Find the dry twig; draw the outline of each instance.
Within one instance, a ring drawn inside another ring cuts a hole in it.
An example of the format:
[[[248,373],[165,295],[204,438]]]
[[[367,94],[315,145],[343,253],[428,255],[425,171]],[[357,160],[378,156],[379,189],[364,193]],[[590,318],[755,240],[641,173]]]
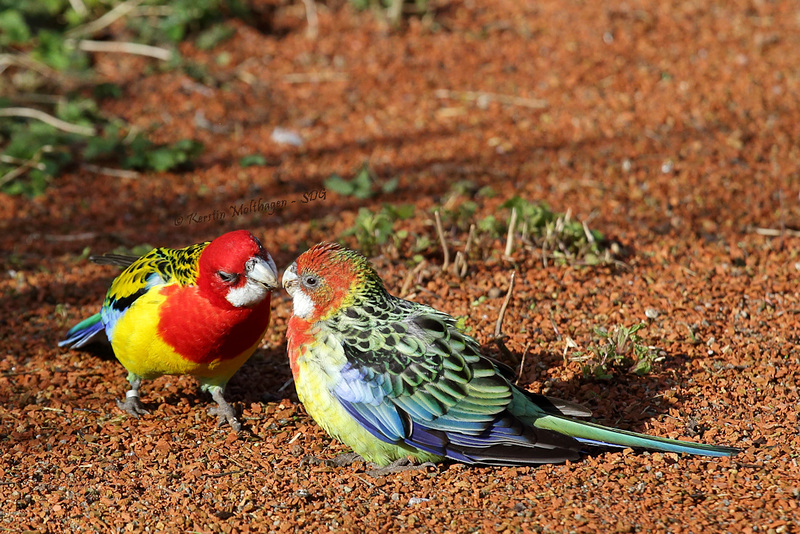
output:
[[[172,51],[164,48],[132,42],[114,41],[79,40],[76,45],[82,50],[89,52],[122,53],[152,57],[164,61],[169,61],[172,57]]]
[[[306,83],[319,83],[326,82],[347,81],[349,77],[345,74],[340,72],[330,71],[324,71],[320,72],[310,72],[306,73],[302,72],[298,73],[290,73],[283,76],[282,79],[285,83],[291,84]]]
[[[468,258],[471,245],[474,238],[475,229],[475,225],[471,224],[467,240],[465,246],[464,251],[457,251],[453,264],[453,270],[456,275],[461,278],[466,277],[468,270]]]
[[[401,288],[400,293],[400,297],[403,298],[408,294],[408,290],[412,283],[414,279],[427,265],[427,261],[423,259],[413,270],[408,273]]]
[[[518,370],[517,378],[516,379],[515,384],[519,384],[525,364],[525,360],[531,343],[527,342],[522,355],[520,364]]]
[[[449,257],[449,252],[446,241],[440,215],[438,209],[434,213],[436,225],[437,232],[443,251],[444,261],[443,259],[442,271],[446,270],[450,264]]]
[[[502,325],[509,302],[510,302],[515,282],[515,271],[512,271],[510,278],[508,291],[500,310],[494,333],[494,341],[500,351],[507,357],[514,360],[513,356],[504,344],[504,340],[506,337],[502,332]]]
[[[436,89],[433,94],[438,98],[443,98],[460,99],[487,103],[493,101],[506,104],[535,109],[542,109],[547,107],[547,101],[542,99],[532,99],[495,93],[479,91],[456,91],[445,89]]]
[[[506,247],[505,246],[504,256],[509,259],[513,250],[514,233],[517,220],[517,213],[516,208],[512,208],[507,236]]]
[[[66,36],[76,38],[94,34],[105,28],[117,20],[125,16],[138,6],[143,0],[128,0],[118,5],[97,19],[80,26],[78,26],[66,32]]]
[[[86,6],[82,0],[68,0],[71,6],[75,12],[84,17],[88,12]]]
[[[316,4],[314,0],[303,0],[306,12],[306,16],[308,25],[306,31],[306,37],[310,39],[316,39],[318,35],[318,28],[319,28]]]
[[[800,236],[800,231],[787,228],[784,227],[779,229],[767,228],[759,227],[755,227],[750,230],[758,235],[770,237],[779,237],[785,235],[796,237]]]
[[[132,179],[137,178],[141,175],[138,172],[129,170],[111,168],[92,164],[86,163],[81,165],[82,168],[90,172],[119,178]]]
[[[5,155],[0,156],[0,161],[8,163],[19,165],[0,177],[0,188],[31,169],[45,170],[44,164],[40,163],[42,154],[48,152],[52,151],[52,146],[48,145],[44,145],[28,160],[23,160]]]
[[[10,107],[8,108],[0,108],[0,116],[30,118],[35,119],[50,125],[56,128],[69,133],[73,133],[78,135],[91,136],[95,134],[95,128],[72,124],[57,118],[34,108]]]

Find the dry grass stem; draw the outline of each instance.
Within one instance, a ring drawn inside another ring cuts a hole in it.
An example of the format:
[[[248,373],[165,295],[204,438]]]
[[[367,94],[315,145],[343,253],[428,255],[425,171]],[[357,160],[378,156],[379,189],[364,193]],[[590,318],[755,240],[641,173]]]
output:
[[[516,224],[517,220],[517,212],[516,208],[512,208],[509,225],[507,236],[506,245],[504,255],[506,258],[510,258],[513,250],[514,234]]]
[[[33,108],[12,107],[0,109],[0,116],[30,118],[38,120],[65,132],[86,136],[91,136],[95,134],[95,128],[72,124],[41,111]]]
[[[446,241],[440,214],[438,209],[434,213],[436,225],[437,232],[443,251],[443,260],[442,271],[446,270],[450,263],[449,252]]]
[[[102,16],[95,20],[67,31],[66,36],[74,38],[93,35],[110,25],[117,20],[125,16],[135,9],[143,0],[129,0],[116,6]]]
[[[124,53],[152,57],[164,61],[169,61],[173,55],[172,51],[164,48],[132,42],[116,41],[79,40],[76,45],[82,50],[89,52],[118,53]]]
[[[500,351],[508,358],[514,360],[513,356],[505,345],[504,340],[506,336],[502,332],[502,326],[507,308],[512,296],[515,283],[515,277],[516,271],[512,271],[510,276],[509,287],[503,303],[500,310],[494,333],[494,341]]]

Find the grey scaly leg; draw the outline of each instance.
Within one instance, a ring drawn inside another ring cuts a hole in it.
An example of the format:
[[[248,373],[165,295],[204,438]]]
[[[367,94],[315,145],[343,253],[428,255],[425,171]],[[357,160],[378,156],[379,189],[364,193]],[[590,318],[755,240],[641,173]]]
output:
[[[401,457],[390,464],[386,466],[367,471],[367,474],[373,477],[379,477],[394,473],[416,470],[424,470],[430,467],[437,467],[433,462],[427,462],[417,465],[408,457]]]
[[[209,409],[209,415],[216,415],[218,418],[218,427],[223,426],[226,422],[236,432],[241,431],[241,424],[236,417],[235,412],[231,406],[224,398],[223,395],[224,388],[219,386],[211,386],[207,388],[216,404],[218,405]]]
[[[137,418],[144,414],[150,413],[144,407],[139,398],[139,389],[142,380],[139,376],[129,373],[128,380],[132,388],[126,392],[126,397],[124,402],[117,400],[116,403],[119,408],[129,414]]]

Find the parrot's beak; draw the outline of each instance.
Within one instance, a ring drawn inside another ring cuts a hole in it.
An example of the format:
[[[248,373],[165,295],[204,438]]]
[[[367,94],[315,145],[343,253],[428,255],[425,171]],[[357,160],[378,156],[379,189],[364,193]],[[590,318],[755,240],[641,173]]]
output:
[[[271,257],[267,254],[266,260],[259,256],[252,257],[246,264],[245,269],[245,276],[249,279],[262,285],[271,290],[278,287],[278,282],[277,269],[275,264]]]
[[[298,279],[296,272],[296,263],[292,263],[286,270],[283,275],[282,280],[282,284],[284,288],[291,295],[289,296],[294,296],[295,291],[297,287]]]

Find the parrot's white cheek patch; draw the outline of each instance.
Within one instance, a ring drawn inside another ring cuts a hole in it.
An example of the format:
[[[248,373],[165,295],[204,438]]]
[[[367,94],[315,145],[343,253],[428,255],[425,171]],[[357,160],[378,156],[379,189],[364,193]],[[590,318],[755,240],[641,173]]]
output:
[[[233,306],[238,308],[254,306],[263,300],[269,292],[268,288],[262,284],[252,281],[248,279],[244,286],[232,289],[227,293],[226,298]]]
[[[314,310],[314,304],[310,297],[303,292],[298,290],[293,294],[293,314],[301,318],[308,318]]]

